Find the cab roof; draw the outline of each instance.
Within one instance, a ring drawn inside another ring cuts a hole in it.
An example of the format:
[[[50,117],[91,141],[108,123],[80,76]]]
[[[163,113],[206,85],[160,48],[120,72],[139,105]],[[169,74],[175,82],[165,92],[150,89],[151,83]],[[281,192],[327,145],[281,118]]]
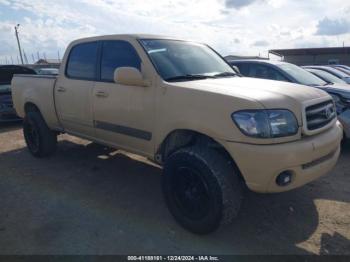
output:
[[[120,39],[129,40],[148,39],[164,39],[181,40],[185,41],[187,40],[175,37],[166,36],[162,35],[150,34],[112,34],[110,35],[105,35],[97,36],[82,38],[76,40],[73,42],[79,42],[94,41],[108,39]]]

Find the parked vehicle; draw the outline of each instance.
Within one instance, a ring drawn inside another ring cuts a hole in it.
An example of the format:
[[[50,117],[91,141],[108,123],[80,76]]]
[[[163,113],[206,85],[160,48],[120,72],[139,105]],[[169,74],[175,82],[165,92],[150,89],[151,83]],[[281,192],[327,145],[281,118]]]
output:
[[[36,69],[37,74],[42,75],[58,75],[59,71],[57,68],[38,68],[40,69]]]
[[[350,76],[347,74],[335,68],[327,66],[303,66],[301,67],[305,69],[310,68],[317,69],[325,71],[343,80],[347,83],[350,84]]]
[[[36,74],[33,70],[25,67],[12,65],[5,65],[0,67],[0,122],[4,122],[17,121],[20,119],[17,115],[13,106],[12,98],[11,93],[11,81],[14,74]]]
[[[350,71],[350,66],[345,65],[341,65],[338,64],[334,65],[330,65],[335,68],[340,68],[345,69],[349,71]]]
[[[230,61],[229,63],[238,67],[242,75],[250,77],[269,79],[290,82],[315,87],[323,90],[329,93],[333,97],[336,104],[338,118],[344,127],[344,135],[346,139],[350,139],[350,86],[346,84],[335,84],[325,81],[309,72],[304,69],[293,64],[284,62],[267,60],[236,60],[234,61]]]
[[[350,70],[346,68],[342,67],[334,66],[331,67],[334,68],[342,72],[343,72],[349,76],[350,76]]]
[[[37,157],[46,157],[55,151],[58,134],[64,132],[91,140],[102,144],[140,154],[163,166],[162,186],[165,199],[170,211],[178,222],[190,231],[203,234],[214,231],[221,225],[231,222],[239,210],[243,194],[244,182],[252,191],[265,193],[287,191],[305,184],[329,172],[337,162],[343,130],[337,119],[333,99],[323,90],[302,86],[295,88],[295,84],[238,77],[224,59],[206,45],[181,40],[149,35],[112,35],[77,40],[71,43],[65,53],[58,76],[15,76],[12,83],[15,107],[19,115],[24,117],[24,136],[30,152]]]
[[[306,68],[305,70],[309,72],[322,79],[323,80],[328,83],[339,84],[347,84],[345,81],[331,74],[326,71],[320,70],[321,69]]]
[[[343,68],[349,70],[350,70],[350,66],[339,64],[333,64],[335,65],[330,65],[328,66],[339,68]]]

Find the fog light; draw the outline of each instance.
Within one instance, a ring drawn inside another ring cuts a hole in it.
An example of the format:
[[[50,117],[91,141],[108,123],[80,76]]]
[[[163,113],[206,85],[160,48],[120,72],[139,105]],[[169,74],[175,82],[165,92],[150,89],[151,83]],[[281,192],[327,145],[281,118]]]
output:
[[[277,176],[276,180],[276,184],[280,186],[286,186],[292,182],[292,173],[289,171],[285,171],[281,173]]]

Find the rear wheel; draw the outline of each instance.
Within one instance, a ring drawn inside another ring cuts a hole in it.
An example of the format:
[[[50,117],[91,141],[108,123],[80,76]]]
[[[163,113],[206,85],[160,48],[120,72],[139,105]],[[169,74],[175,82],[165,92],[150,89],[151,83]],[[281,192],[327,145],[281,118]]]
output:
[[[164,166],[163,183],[163,190],[166,202],[170,211],[179,224],[193,233],[206,234],[216,230],[221,225],[230,223],[235,218],[239,211],[242,198],[242,191],[243,187],[239,177],[235,172],[229,161],[217,152],[204,147],[196,146],[181,149],[171,155],[167,160]]]
[[[25,117],[23,121],[23,132],[26,143],[28,148],[32,155],[36,157],[43,157],[51,155],[55,151],[57,142],[57,137],[56,133],[49,129],[47,125],[39,112],[28,112]]]

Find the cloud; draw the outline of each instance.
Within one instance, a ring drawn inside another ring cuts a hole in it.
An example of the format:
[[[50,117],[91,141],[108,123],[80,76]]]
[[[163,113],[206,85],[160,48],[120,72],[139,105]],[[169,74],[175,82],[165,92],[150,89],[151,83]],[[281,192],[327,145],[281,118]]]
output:
[[[16,23],[21,24],[19,31],[21,43],[28,56],[45,53],[48,58],[56,58],[58,51],[62,55],[66,46],[73,40],[83,37],[108,34],[141,33],[167,35],[207,43],[224,55],[233,54],[256,55],[270,48],[291,48],[304,44],[319,43],[325,46],[333,46],[340,45],[342,41],[350,44],[350,34],[342,35],[340,41],[336,35],[325,35],[315,34],[319,20],[324,17],[328,17],[342,24],[344,20],[334,18],[346,18],[347,12],[350,8],[350,2],[342,0],[306,1],[278,0],[164,0],[156,2],[152,0],[58,0],[53,1],[31,0],[0,0],[0,63],[11,56],[17,57],[18,51],[13,28]],[[336,5],[340,8],[328,8]],[[323,28],[320,33],[325,33]]]
[[[257,42],[256,40],[253,44],[253,46],[260,47],[264,47],[269,46],[269,42],[268,42],[264,40],[258,40]]]
[[[232,8],[239,9],[243,7],[247,6],[255,2],[261,1],[263,0],[225,0],[225,6],[228,8]]]
[[[316,35],[326,35],[331,36],[345,34],[350,32],[350,22],[344,18],[336,19],[333,20],[326,17],[325,18],[319,21],[317,27]]]

